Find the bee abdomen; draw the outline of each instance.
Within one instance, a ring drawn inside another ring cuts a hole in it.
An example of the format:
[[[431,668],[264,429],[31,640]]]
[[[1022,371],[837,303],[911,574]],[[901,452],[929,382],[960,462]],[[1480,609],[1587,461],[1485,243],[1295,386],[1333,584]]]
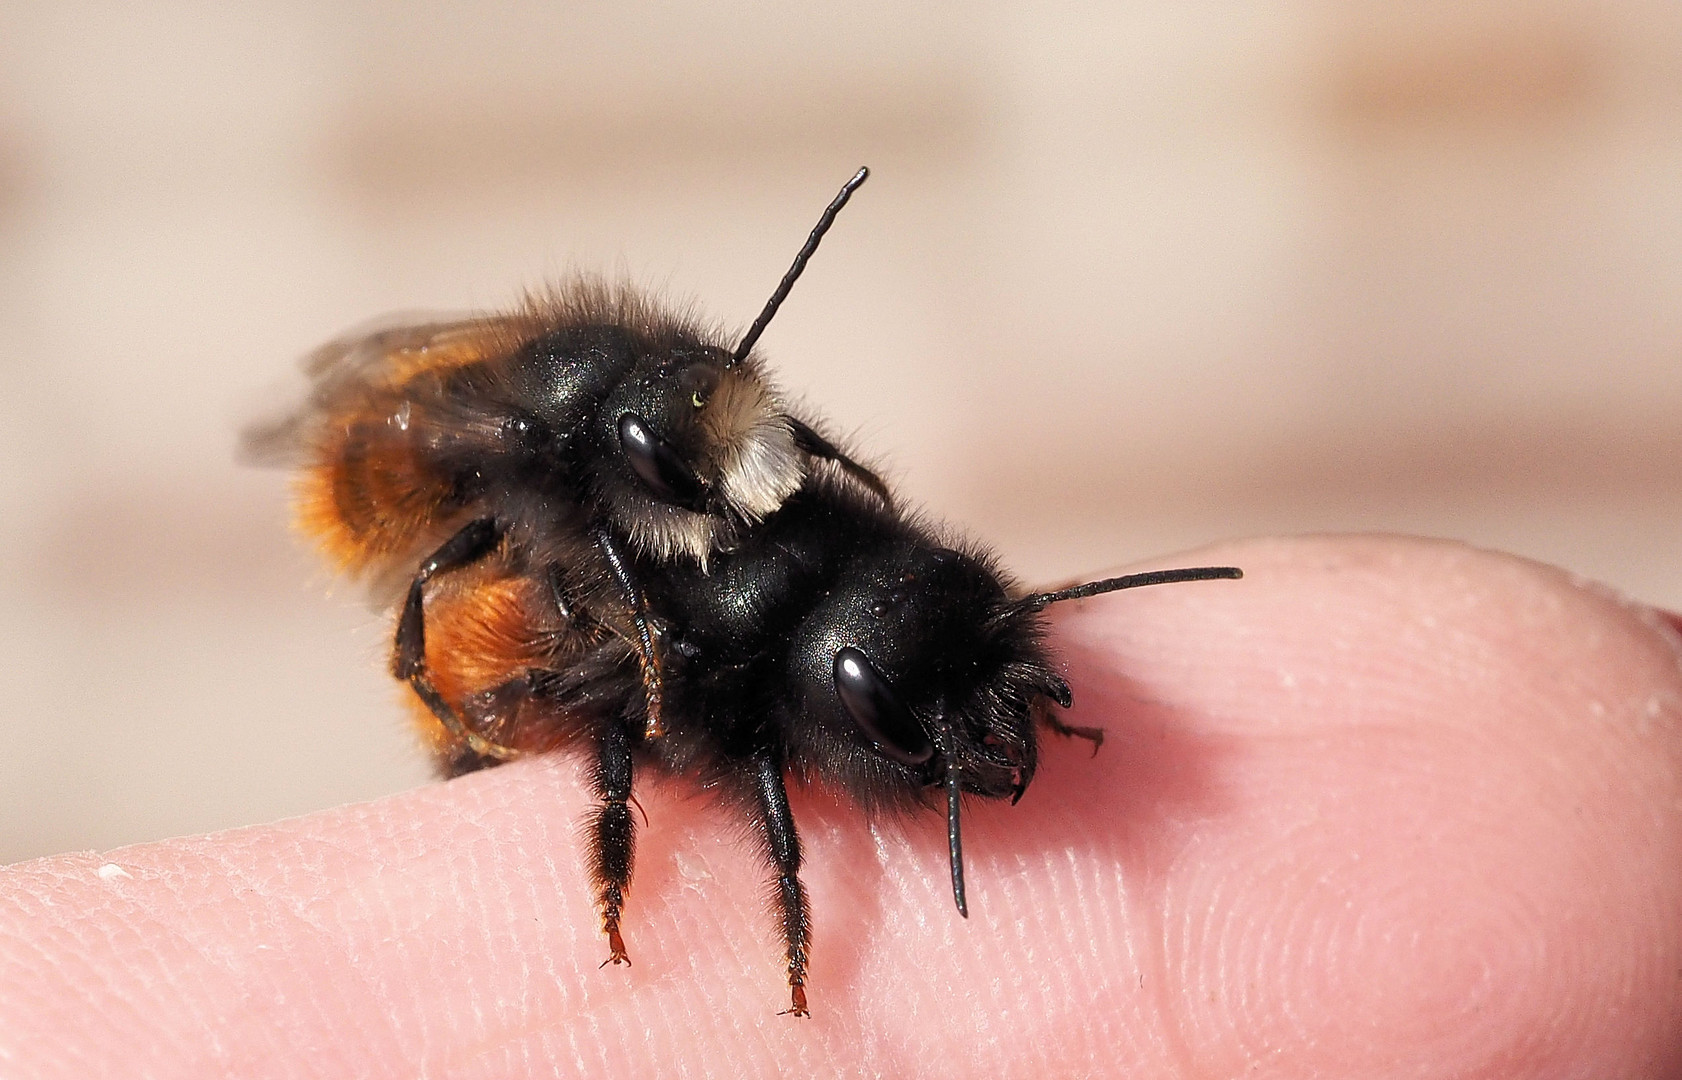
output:
[[[420,457],[410,441],[393,437],[380,426],[361,423],[342,428],[315,456],[316,464],[301,473],[296,503],[299,528],[314,537],[341,569],[355,574],[384,559],[410,551],[438,531],[439,521],[453,514],[461,492],[455,480]]]
[[[469,728],[493,742],[524,752],[543,752],[559,748],[583,730],[588,695],[570,694],[562,702],[548,685],[559,673],[603,666],[616,672],[627,654],[622,642],[582,613],[564,616],[542,576],[511,568],[505,549],[486,563],[440,579],[426,602],[425,666],[435,690]],[[410,694],[426,741],[448,775],[461,772],[461,749],[419,699]]]
[[[541,581],[533,576],[501,573],[482,574],[469,570],[439,584],[426,602],[426,665],[439,692],[448,702],[458,705],[469,698],[524,675],[532,668],[552,668],[583,646],[578,629],[562,621]]]

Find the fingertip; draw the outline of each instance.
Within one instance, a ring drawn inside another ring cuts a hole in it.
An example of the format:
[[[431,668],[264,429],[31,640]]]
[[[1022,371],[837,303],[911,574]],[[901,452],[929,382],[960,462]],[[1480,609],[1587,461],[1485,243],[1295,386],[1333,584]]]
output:
[[[1682,969],[1682,945],[1671,912],[1682,902],[1682,694],[1675,621],[1552,567],[1450,543],[1387,537],[1324,537],[1244,542],[1187,556],[1244,566],[1243,583],[1144,591],[1058,613],[1056,642],[1069,658],[1079,715],[1104,722],[1125,764],[1105,777],[1128,791],[1069,807],[1070,812],[1107,812],[1134,840],[1120,855],[1133,883],[1159,881],[1166,901],[1133,930],[1145,942],[1174,926],[1159,961],[1184,992],[1177,1026],[1213,1073],[1239,1068],[1250,1045],[1348,1076],[1409,1060],[1428,1070],[1456,1060],[1525,1060],[1536,1069],[1631,1074],[1682,1058],[1666,1018],[1682,1005],[1673,971]],[[1591,1015],[1617,1016],[1617,1024],[1562,1022]],[[1363,1057],[1362,1045],[1403,1058]]]

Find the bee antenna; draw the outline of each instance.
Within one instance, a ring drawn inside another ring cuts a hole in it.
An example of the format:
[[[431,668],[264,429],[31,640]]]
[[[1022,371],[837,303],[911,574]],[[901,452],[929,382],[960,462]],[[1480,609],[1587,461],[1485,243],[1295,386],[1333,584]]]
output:
[[[961,917],[968,918],[963,865],[960,813],[961,771],[956,759],[955,742],[949,725],[942,719],[937,730],[941,751],[946,760],[946,774],[944,783],[947,797],[947,828],[952,887],[955,902]]]
[[[764,308],[734,351],[730,361],[731,365],[739,363],[747,356],[789,293],[839,212],[845,205],[855,190],[863,184],[869,175],[868,167],[861,166],[851,179],[844,184],[837,195],[825,210]]]
[[[1052,592],[1033,594],[1019,600],[1015,606],[1031,612],[1040,611],[1051,603],[1084,598],[1130,588],[1178,582],[1225,579],[1239,579],[1243,577],[1241,569],[1234,567],[1197,567],[1191,568],[1146,572],[1095,581]]]

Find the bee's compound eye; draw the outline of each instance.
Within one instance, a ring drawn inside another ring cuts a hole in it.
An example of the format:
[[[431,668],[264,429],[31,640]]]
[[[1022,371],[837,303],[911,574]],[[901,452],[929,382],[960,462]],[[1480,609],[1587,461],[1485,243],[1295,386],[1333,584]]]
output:
[[[933,755],[933,747],[926,733],[890,685],[860,649],[849,646],[838,650],[834,662],[834,680],[838,696],[849,714],[883,754],[906,765],[925,763]]]
[[[622,448],[636,475],[655,496],[671,504],[697,512],[704,512],[706,489],[694,471],[668,443],[654,432],[646,420],[634,413],[626,412],[619,417],[618,432]]]

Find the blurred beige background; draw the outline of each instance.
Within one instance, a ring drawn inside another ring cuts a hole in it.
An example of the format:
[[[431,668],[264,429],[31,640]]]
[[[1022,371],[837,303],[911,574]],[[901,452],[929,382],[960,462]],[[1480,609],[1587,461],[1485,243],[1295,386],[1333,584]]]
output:
[[[1235,534],[1383,528],[1462,538],[1565,565],[1651,601],[1682,607],[1682,12],[1675,3],[1200,4],[848,6],[598,4],[11,3],[0,12],[0,666],[7,705],[0,714],[0,861],[251,822],[392,791],[425,779],[382,667],[387,627],[287,534],[284,477],[239,468],[234,433],[295,389],[295,357],[344,327],[390,309],[492,307],[571,266],[615,269],[745,327],[835,187],[862,161],[875,170],[763,342],[787,386],[854,433],[914,501],[996,543],[1025,579],[1055,580]]]

